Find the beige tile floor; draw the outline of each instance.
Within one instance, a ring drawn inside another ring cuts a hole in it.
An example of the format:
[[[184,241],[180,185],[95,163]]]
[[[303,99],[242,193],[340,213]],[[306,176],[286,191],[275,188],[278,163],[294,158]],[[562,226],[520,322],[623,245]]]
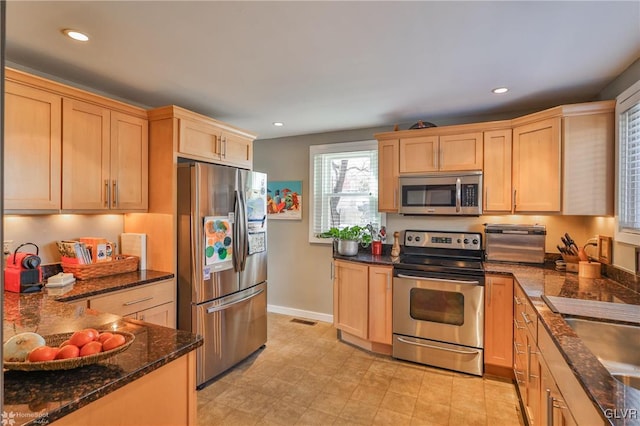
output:
[[[339,341],[331,324],[319,322],[313,326],[291,322],[292,317],[268,313],[268,342],[265,348],[244,361],[198,393],[198,422],[200,426],[211,425],[469,425],[523,425],[522,418],[513,384],[488,378],[480,378],[395,360],[387,356],[374,355]]]

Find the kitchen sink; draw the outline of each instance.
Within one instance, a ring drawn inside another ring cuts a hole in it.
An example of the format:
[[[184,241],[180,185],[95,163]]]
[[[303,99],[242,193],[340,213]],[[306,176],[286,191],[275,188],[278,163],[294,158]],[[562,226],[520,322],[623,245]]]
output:
[[[640,390],[640,326],[625,325],[570,317],[564,317],[565,321],[575,332],[583,342],[600,361],[613,377],[626,385]]]

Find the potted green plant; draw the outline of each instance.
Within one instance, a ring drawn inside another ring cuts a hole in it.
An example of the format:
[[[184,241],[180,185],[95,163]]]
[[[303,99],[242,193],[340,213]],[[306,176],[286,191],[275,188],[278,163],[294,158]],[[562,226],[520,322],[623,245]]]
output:
[[[358,244],[361,244],[365,247],[372,242],[372,237],[369,228],[356,226],[341,228],[333,227],[317,236],[321,238],[333,238],[337,243],[337,250],[339,254],[347,256],[352,256],[357,254],[358,250]]]

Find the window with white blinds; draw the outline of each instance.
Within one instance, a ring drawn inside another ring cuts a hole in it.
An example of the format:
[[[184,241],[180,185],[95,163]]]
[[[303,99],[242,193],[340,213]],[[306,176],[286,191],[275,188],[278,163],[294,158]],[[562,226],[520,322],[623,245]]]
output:
[[[618,183],[617,240],[636,244],[640,243],[640,81],[618,96],[616,109],[618,124]]]
[[[376,141],[363,141],[325,145],[315,145],[310,147],[311,212],[309,238],[310,242],[331,242],[326,239],[318,239],[316,235],[333,227],[341,228],[355,225],[364,226],[370,223],[382,226],[383,217],[378,211],[378,153]]]

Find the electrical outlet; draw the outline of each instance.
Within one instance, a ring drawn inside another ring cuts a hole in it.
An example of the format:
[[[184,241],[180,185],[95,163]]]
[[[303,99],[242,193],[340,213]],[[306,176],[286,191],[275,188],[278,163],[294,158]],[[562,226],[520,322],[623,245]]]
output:
[[[3,243],[3,254],[7,255],[11,253],[13,242],[13,240],[4,240]]]

